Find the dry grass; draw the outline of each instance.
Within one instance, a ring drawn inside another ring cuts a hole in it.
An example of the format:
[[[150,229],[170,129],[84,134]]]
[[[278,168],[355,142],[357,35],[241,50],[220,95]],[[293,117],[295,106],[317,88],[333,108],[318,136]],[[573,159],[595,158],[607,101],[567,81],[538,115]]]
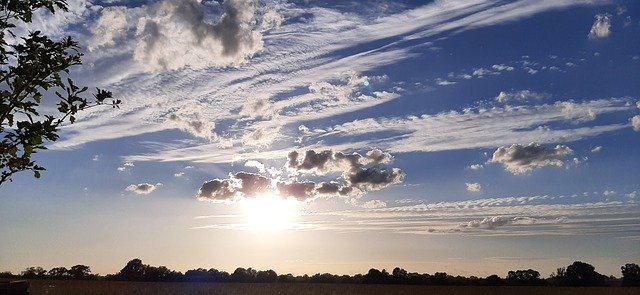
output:
[[[30,288],[30,294],[93,294],[97,295],[108,294],[198,294],[225,295],[302,295],[311,294],[334,295],[388,295],[392,294],[399,295],[444,295],[452,294],[475,295],[501,294],[536,295],[640,295],[640,288],[569,288],[547,287],[483,287],[417,286],[383,285],[318,284],[269,284],[187,283],[156,283],[134,282],[82,281],[64,281],[32,280]]]

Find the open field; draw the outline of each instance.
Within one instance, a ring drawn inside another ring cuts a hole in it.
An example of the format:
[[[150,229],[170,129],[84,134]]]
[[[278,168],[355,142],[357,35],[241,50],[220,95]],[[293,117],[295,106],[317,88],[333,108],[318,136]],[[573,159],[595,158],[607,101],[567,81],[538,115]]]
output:
[[[280,283],[276,284],[206,283],[172,283],[93,281],[66,281],[44,280],[31,280],[30,294],[137,294],[199,294],[232,295],[300,295],[311,294],[334,295],[384,295],[392,294],[401,295],[411,295],[415,294],[436,295],[461,294],[468,295],[508,294],[529,295],[616,295],[640,295],[640,288],[571,288],[549,287],[515,287],[425,286],[376,285],[334,284],[290,284]]]

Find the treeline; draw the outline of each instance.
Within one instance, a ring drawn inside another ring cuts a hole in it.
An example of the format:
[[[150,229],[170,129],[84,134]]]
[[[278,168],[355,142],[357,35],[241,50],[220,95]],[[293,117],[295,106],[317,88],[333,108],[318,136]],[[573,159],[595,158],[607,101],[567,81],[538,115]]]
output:
[[[566,267],[561,267],[548,278],[541,278],[539,272],[531,269],[523,270],[509,271],[504,278],[497,275],[491,275],[484,278],[472,276],[471,277],[453,276],[443,272],[428,274],[413,273],[397,267],[390,273],[385,270],[370,269],[367,274],[347,275],[337,275],[326,273],[321,274],[296,276],[289,274],[278,275],[274,270],[259,271],[251,268],[238,268],[232,273],[211,269],[198,268],[182,272],[171,270],[164,266],[157,267],[144,264],[140,259],[132,259],[120,272],[101,277],[91,273],[90,267],[83,265],[77,265],[68,269],[64,267],[57,267],[47,271],[40,267],[29,267],[19,275],[14,275],[9,272],[0,272],[0,277],[9,278],[40,279],[67,279],[160,282],[208,282],[231,283],[320,283],[343,284],[388,284],[421,285],[489,286],[636,286],[640,286],[640,267],[634,263],[625,264],[621,268],[622,278],[608,277],[598,273],[592,265],[583,262],[577,261]]]

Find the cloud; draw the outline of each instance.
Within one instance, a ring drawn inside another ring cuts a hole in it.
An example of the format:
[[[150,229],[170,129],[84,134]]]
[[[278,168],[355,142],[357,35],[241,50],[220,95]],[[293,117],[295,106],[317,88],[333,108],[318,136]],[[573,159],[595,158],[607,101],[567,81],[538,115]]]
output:
[[[478,192],[482,190],[482,187],[480,183],[465,183],[466,185],[466,189],[471,192]]]
[[[364,192],[357,188],[342,185],[336,182],[322,182],[317,185],[315,191],[320,196],[361,196]]]
[[[312,181],[281,181],[277,178],[273,179],[257,174],[246,172],[238,172],[230,175],[228,179],[216,179],[205,182],[196,194],[197,199],[203,201],[210,201],[220,203],[227,203],[234,202],[243,198],[255,198],[267,195],[272,195],[279,196],[284,199],[289,198],[294,198],[300,201],[304,201],[311,200],[317,197],[351,196],[357,193],[362,193],[359,190],[332,182],[328,183],[324,182],[318,184]]]
[[[356,210],[322,211],[302,214],[298,217],[299,223],[294,227],[303,230],[331,230],[343,232],[387,232],[424,235],[441,234],[502,236],[595,235],[605,234],[609,236],[625,237],[638,226],[637,217],[640,212],[640,207],[634,198],[627,198],[623,201],[601,201],[599,196],[590,201],[583,198],[560,198],[562,196],[534,195],[426,203],[374,208],[363,208]],[[200,228],[215,228],[238,229],[242,228],[242,220],[232,220],[225,217],[214,220],[212,224],[196,227]],[[328,218],[318,219],[319,214]]]
[[[185,172],[178,172],[173,174],[175,175],[173,176],[177,177],[181,177],[185,175]]]
[[[274,114],[274,112],[271,108],[271,104],[267,98],[259,98],[254,100],[247,102],[242,108],[239,114],[242,116],[245,116],[253,118],[258,118],[267,119],[271,118]]]
[[[92,36],[88,42],[88,48],[90,52],[102,47],[115,45],[115,40],[125,35],[128,26],[127,15],[127,7],[114,6],[112,7],[107,7],[103,9],[101,15],[96,22],[92,25],[90,29]]]
[[[126,187],[126,191],[132,192],[139,195],[145,195],[149,194],[155,190],[160,186],[163,184],[161,183],[152,184],[146,183],[142,183],[138,184],[132,184]]]
[[[541,93],[537,93],[530,90],[520,90],[522,91],[509,92],[505,91],[501,91],[498,96],[496,96],[495,100],[501,103],[504,103],[512,100],[519,101],[540,100],[548,97],[548,95]]]
[[[595,17],[596,20],[593,25],[588,35],[589,39],[593,39],[604,38],[608,37],[610,35],[611,21],[611,16],[607,14],[597,14]]]
[[[505,65],[503,64],[494,64],[492,67],[492,69],[500,71],[514,71],[514,67]]]
[[[268,10],[262,17],[262,21],[260,27],[263,31],[271,30],[280,28],[280,27],[284,20],[283,16],[281,14],[274,10]]]
[[[436,84],[440,86],[446,86],[453,85],[457,84],[457,82],[451,81],[446,80],[438,78],[437,80],[436,78]]]
[[[528,145],[523,145],[515,144],[509,147],[499,147],[493,154],[493,158],[488,162],[495,163],[502,163],[506,170],[514,174],[523,174],[535,169],[547,166],[560,166],[564,165],[563,158],[573,153],[573,152],[569,147],[562,145],[558,145],[554,148],[547,148],[536,143],[531,143]]]
[[[321,95],[331,101],[346,102],[360,99],[362,95],[361,91],[362,87],[370,86],[373,83],[383,82],[388,78],[385,76],[361,76],[356,71],[351,70],[342,73],[337,81],[315,81],[310,84],[308,88],[311,93]],[[325,104],[330,103],[325,101]]]
[[[377,166],[391,162],[392,156],[374,148],[363,156],[357,153],[348,155],[343,153],[329,150],[318,152],[311,150],[306,151],[304,157],[300,159],[297,152],[293,151],[289,153],[286,168],[295,175],[289,180],[281,180],[278,173],[271,173],[275,178],[266,177],[261,175],[247,172],[239,172],[232,174],[226,179],[216,179],[205,182],[198,191],[196,195],[199,200],[218,202],[233,202],[241,198],[251,198],[266,194],[279,196],[283,198],[294,198],[300,201],[305,201],[320,197],[358,197],[369,191],[378,190],[403,181],[404,174],[399,168],[385,169]],[[341,182],[317,182],[306,180],[297,180],[296,173],[301,172],[323,175],[332,171],[342,171]],[[262,173],[267,172],[263,165],[256,161],[248,161],[245,166],[258,167]]]
[[[122,166],[118,167],[117,169],[119,172],[123,172],[127,171],[131,169],[135,166],[133,162],[129,161],[125,162],[124,162]]]
[[[486,75],[496,74],[496,73],[490,70],[483,68],[477,68],[476,70],[475,68],[472,74],[472,75],[481,78]]]
[[[245,167],[254,167],[258,169],[260,173],[265,173],[266,171],[265,165],[258,161],[254,160],[250,160],[245,163]]]
[[[378,190],[394,184],[401,183],[405,177],[405,173],[398,168],[394,168],[390,170],[374,168],[362,168],[352,171],[346,174],[346,179],[350,185],[359,188],[366,190]]]
[[[165,0],[148,7],[148,15],[139,19],[136,30],[137,43],[134,50],[134,59],[144,66],[144,70],[151,71],[173,70],[188,66],[195,68],[238,66],[263,48],[262,36],[258,30],[253,30],[254,12],[253,2],[248,0],[227,0],[222,4],[224,11],[220,19],[215,22],[208,21],[204,13],[205,5],[196,0]]]
[[[292,197],[302,201],[316,197],[316,183],[309,181],[305,181],[303,182],[278,182],[276,186],[280,195],[284,198]]]
[[[633,117],[632,116],[631,121],[632,125],[634,130],[640,132],[640,115],[637,115]]]
[[[194,136],[206,139],[210,141],[214,141],[217,137],[213,130],[215,128],[215,124],[204,120],[200,120],[196,114],[195,119],[188,119],[183,117],[176,114],[172,114],[168,117],[167,122],[176,127],[193,135]]]
[[[371,209],[382,208],[387,207],[387,203],[383,201],[379,200],[369,200],[371,201],[364,202],[361,206],[362,208]]]
[[[237,120],[237,111],[248,98],[280,95],[273,110],[282,111],[284,124],[300,124],[317,119],[326,118],[367,108],[392,99],[387,96],[371,95],[366,99],[356,95],[349,102],[327,105],[328,97],[306,93],[299,95],[299,90],[319,81],[335,81],[336,74],[349,71],[370,72],[420,54],[411,40],[447,38],[460,32],[531,17],[541,12],[578,6],[593,6],[597,2],[553,1],[541,5],[534,3],[516,3],[495,6],[490,1],[470,2],[435,2],[380,17],[370,18],[366,15],[348,13],[325,7],[300,8],[294,3],[264,7],[264,2],[258,2],[252,22],[242,22],[243,30],[265,36],[265,50],[240,60],[251,60],[251,64],[244,63],[231,70],[208,68],[217,64],[234,66],[227,57],[208,53],[221,46],[194,43],[194,28],[204,27],[189,23],[200,21],[215,26],[221,22],[221,14],[224,10],[219,1],[202,1],[203,4],[180,5],[180,10],[189,10],[192,6],[205,11],[203,19],[194,18],[186,20],[175,11],[180,1],[161,1],[128,2],[129,16],[126,43],[122,45],[116,37],[116,45],[108,48],[112,54],[105,57],[104,50],[96,50],[85,57],[85,64],[93,63],[96,67],[86,67],[82,75],[90,78],[99,74],[116,96],[127,97],[127,104],[119,110],[92,109],[85,113],[93,119],[66,127],[62,138],[54,144],[53,148],[69,148],[93,141],[139,135],[146,133],[167,130],[167,124],[161,124],[167,106],[178,106],[190,100],[202,101],[202,117],[213,122],[226,122]],[[268,9],[276,9],[292,20],[283,22],[280,29],[266,33],[261,32],[259,14]],[[134,48],[142,48],[137,56],[146,70],[161,70],[164,62],[167,68],[184,66],[190,69],[157,75],[153,73],[139,73],[141,67],[131,60]],[[226,136],[230,131],[221,128],[238,125],[219,124],[217,132]],[[357,44],[372,44],[367,51],[353,50]],[[87,20],[70,28],[81,31]],[[372,83],[361,91],[365,93],[377,83]],[[158,57],[171,57],[170,64]],[[218,150],[208,150],[211,155],[219,154]],[[225,1],[225,5],[230,5],[239,1]],[[131,7],[142,3],[154,3],[138,7]],[[149,19],[149,31],[145,29]],[[238,139],[243,135],[234,134]]]
[[[473,164],[469,166],[469,169],[474,170],[479,170],[485,167],[481,164]]]
[[[513,106],[509,105],[488,108],[481,106],[460,110],[447,110],[437,114],[425,114],[417,116],[364,118],[351,121],[321,129],[309,127],[304,140],[308,142],[330,139],[331,144],[323,143],[323,147],[335,150],[364,149],[374,146],[391,153],[426,152],[480,148],[488,148],[493,149],[518,142],[534,142],[545,144],[574,141],[630,127],[628,119],[610,122],[603,125],[595,125],[596,121],[585,121],[585,126],[577,126],[575,117],[605,114],[617,114],[614,118],[623,117],[619,115],[638,109],[625,98],[610,98],[572,103],[574,114],[567,113],[561,103]],[[228,163],[240,160],[285,158],[290,149],[283,148],[261,151],[245,151],[238,145],[226,150],[217,149],[214,144],[182,148],[171,147],[157,150],[146,154],[129,156],[125,160],[136,161],[190,161],[214,163]],[[307,148],[317,148],[314,144]],[[294,123],[290,126],[300,126]]]
[[[392,155],[383,151],[379,149],[372,149],[366,153],[366,157],[365,164],[371,163],[376,164],[386,164],[390,163],[393,159]]]
[[[271,179],[260,175],[246,172],[238,172],[234,174],[230,174],[228,179],[216,179],[203,183],[196,195],[197,199],[216,202],[231,202],[240,198],[253,198],[263,194],[268,193],[271,185]]]
[[[605,190],[603,193],[604,196],[607,197],[613,196],[617,194],[616,191],[610,190]]]
[[[355,170],[369,164],[385,164],[390,162],[393,158],[389,153],[385,153],[378,149],[374,149],[368,152],[363,156],[357,153],[347,154],[340,152],[335,152],[331,150],[324,150],[319,152],[310,149],[306,151],[302,158],[297,151],[293,151],[288,154],[288,160],[286,166],[294,172],[313,173],[322,175],[334,171],[350,171]]]
[[[601,151],[603,147],[601,146],[597,146],[592,149],[591,150],[592,153],[597,153]]]
[[[580,106],[576,103],[571,101],[566,101],[562,102],[557,102],[556,104],[561,107],[563,114],[569,119],[574,119],[580,122],[591,121],[596,119],[596,111],[591,108],[585,108]]]
[[[250,146],[266,147],[272,143],[277,139],[280,134],[281,125],[271,125],[269,126],[259,126],[252,129],[246,130],[242,137],[242,141],[243,145]]]

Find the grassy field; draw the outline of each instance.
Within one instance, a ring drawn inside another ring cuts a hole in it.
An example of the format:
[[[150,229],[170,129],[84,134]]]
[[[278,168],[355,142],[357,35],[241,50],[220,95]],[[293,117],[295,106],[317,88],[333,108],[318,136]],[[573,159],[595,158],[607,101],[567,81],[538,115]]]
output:
[[[473,287],[423,286],[377,285],[323,284],[259,284],[173,283],[119,282],[95,281],[74,281],[32,280],[30,287],[30,294],[136,294],[195,294],[230,295],[302,295],[311,294],[334,295],[386,295],[390,294],[403,295],[423,294],[428,295],[460,294],[467,295],[503,294],[534,295],[629,295],[640,295],[640,288],[567,288],[545,287]]]

